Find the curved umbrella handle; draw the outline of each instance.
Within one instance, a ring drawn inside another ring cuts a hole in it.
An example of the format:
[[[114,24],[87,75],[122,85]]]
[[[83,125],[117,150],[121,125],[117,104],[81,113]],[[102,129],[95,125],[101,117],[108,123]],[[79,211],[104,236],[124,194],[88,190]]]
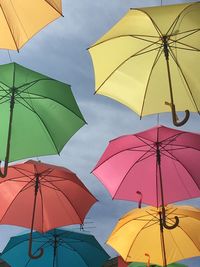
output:
[[[150,255],[148,253],[144,253],[146,254],[144,255],[148,257],[148,261],[147,262],[146,267],[150,267]]]
[[[175,106],[173,103],[172,108],[172,112],[173,124],[178,127],[183,126],[188,120],[190,116],[190,114],[189,110],[185,110],[185,116],[183,120],[179,122],[178,123],[177,118]]]
[[[32,252],[32,233],[31,231],[30,236],[29,243],[28,254],[31,259],[36,259],[40,258],[43,254],[44,252],[43,248],[41,248],[38,250],[36,250],[40,252],[39,253],[38,255],[33,255]]]
[[[190,116],[190,114],[189,110],[185,110],[185,116],[183,120],[179,122],[178,119],[178,117],[176,111],[175,105],[171,103],[165,102],[165,104],[170,106],[172,111],[172,116],[173,124],[178,127],[183,126],[188,120]]]
[[[9,160],[5,159],[4,166],[4,171],[2,172],[0,168],[0,176],[1,178],[5,178],[7,176],[8,166],[8,161]]]
[[[138,208],[141,208],[142,200],[143,196],[141,192],[140,191],[136,191],[136,192],[139,196],[140,198],[138,204]]]
[[[178,216],[176,216],[174,217],[175,221],[176,222],[172,225],[167,225],[166,221],[166,217],[165,208],[163,208],[162,211],[162,226],[167,229],[170,230],[176,228],[179,224],[179,220]]]

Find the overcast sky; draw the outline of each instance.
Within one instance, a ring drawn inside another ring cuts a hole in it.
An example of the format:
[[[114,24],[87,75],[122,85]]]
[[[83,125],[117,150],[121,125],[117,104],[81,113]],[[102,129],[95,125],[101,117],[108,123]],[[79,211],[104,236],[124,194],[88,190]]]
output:
[[[47,75],[64,82],[71,84],[73,92],[80,108],[88,124],[78,131],[65,146],[60,156],[42,157],[42,161],[64,166],[75,172],[99,201],[92,208],[87,216],[85,229],[94,234],[111,256],[115,255],[114,251],[104,244],[109,234],[120,216],[132,208],[136,207],[136,203],[122,201],[112,200],[109,194],[97,178],[90,173],[105,149],[109,140],[124,134],[135,133],[151,127],[157,125],[157,116],[148,116],[139,121],[139,117],[135,113],[119,103],[109,98],[99,95],[94,95],[94,78],[91,58],[86,48],[90,46],[97,40],[132,7],[161,5],[161,1],[143,0],[70,0],[63,0],[63,12],[64,16],[53,22],[35,36],[21,49],[19,53],[11,51],[10,53],[12,60],[29,68]],[[14,227],[0,226],[0,230],[1,250],[9,238],[8,237],[22,230]],[[192,114],[189,122],[182,129],[192,131],[200,131],[199,116]],[[170,114],[160,115],[160,123],[172,127]],[[10,62],[7,51],[0,51],[1,64]],[[189,266],[196,267],[200,265],[200,259],[192,259],[194,260],[185,261]],[[191,0],[183,1],[165,0],[162,4],[169,4],[185,2],[192,2]],[[184,202],[186,203],[200,207],[200,199]],[[93,228],[86,227],[91,225]]]

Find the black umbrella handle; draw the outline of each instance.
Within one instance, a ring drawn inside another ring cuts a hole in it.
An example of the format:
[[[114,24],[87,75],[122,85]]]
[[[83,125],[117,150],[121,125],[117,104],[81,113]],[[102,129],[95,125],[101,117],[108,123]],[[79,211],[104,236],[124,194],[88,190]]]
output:
[[[3,173],[0,168],[0,175],[1,178],[5,178],[7,175],[8,166],[10,153],[10,149],[11,133],[12,127],[13,113],[15,101],[15,92],[14,88],[13,88],[10,101],[10,114],[8,130],[7,145],[6,149],[6,153],[4,165],[4,171]]]
[[[179,224],[179,220],[178,216],[176,216],[174,217],[175,221],[176,222],[172,225],[167,225],[166,220],[166,216],[165,209],[163,206],[162,211],[162,226],[167,229],[170,230],[176,228]]]
[[[37,195],[39,188],[39,174],[35,174],[35,188],[34,197],[33,210],[32,217],[31,228],[29,242],[28,254],[31,259],[37,259],[41,257],[42,257],[42,256],[44,252],[43,248],[39,248],[36,252],[40,251],[39,252],[39,254],[37,255],[32,254],[32,236],[34,224],[35,214],[36,207]]]
[[[185,116],[183,120],[182,121],[178,121],[176,112],[175,105],[173,104],[171,105],[172,113],[173,124],[178,127],[183,126],[188,120],[190,116],[190,114],[189,110],[185,110]]]
[[[175,105],[166,101],[165,104],[170,106],[172,111],[172,116],[173,124],[178,127],[183,126],[188,120],[190,116],[190,114],[189,110],[185,110],[185,116],[183,120],[181,121],[179,121],[179,119],[177,115]]]
[[[30,234],[29,243],[28,254],[31,259],[37,259],[41,257],[42,257],[42,256],[44,252],[43,248],[38,249],[37,252],[39,251],[39,254],[37,255],[32,254],[32,230]]]
[[[141,191],[136,191],[136,192],[139,196],[138,208],[141,208],[143,195],[142,195]]]

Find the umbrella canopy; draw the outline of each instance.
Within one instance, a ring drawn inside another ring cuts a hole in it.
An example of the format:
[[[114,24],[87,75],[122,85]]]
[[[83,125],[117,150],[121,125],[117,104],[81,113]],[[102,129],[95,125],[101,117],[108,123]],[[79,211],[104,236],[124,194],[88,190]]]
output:
[[[129,267],[144,267],[148,266],[144,263],[132,263],[127,266]],[[173,263],[166,266],[169,267],[188,267],[188,266],[183,264],[177,263]],[[159,265],[151,264],[150,267],[161,267]]]
[[[174,216],[179,216],[179,226],[171,230],[165,229],[161,229],[160,222],[160,214],[161,210],[153,207],[148,207],[133,210],[123,216],[118,222],[110,236],[107,242],[107,244],[114,248],[123,258],[126,262],[146,262],[147,260],[146,254],[150,254],[151,264],[157,264],[163,266],[187,258],[198,256],[200,256],[200,209],[189,206],[180,206],[170,205],[166,207],[166,219],[168,224],[174,224]]]
[[[66,168],[30,160],[22,164],[13,165],[8,167],[8,173],[6,178],[1,180],[0,185],[0,224],[8,224],[31,228],[31,234],[33,229],[41,232],[45,232],[53,228],[73,224],[83,224],[84,219],[91,206],[96,202],[96,198],[92,195],[76,175]]]
[[[19,267],[23,266],[32,267],[40,266],[57,267],[69,266],[78,267],[101,267],[105,261],[109,258],[108,254],[107,254],[97,241],[94,236],[86,234],[63,230],[55,229],[44,234],[36,233],[38,232],[33,233],[33,244],[34,252],[36,253],[38,249],[43,248],[44,250],[44,256],[36,261],[31,260],[27,255],[28,245],[28,241],[29,237],[27,234],[19,236],[12,237],[7,245],[1,254],[1,258],[5,260],[12,266]]]
[[[72,137],[74,133],[84,125],[85,121],[79,109],[70,87],[70,86],[39,73],[26,68],[15,63],[0,65],[0,160],[4,161],[7,168],[8,162],[30,157],[55,154],[59,154],[66,142]],[[6,167],[5,174],[6,176]]]
[[[170,111],[170,106],[172,110],[173,121],[176,126],[181,126],[189,119],[189,111],[196,112],[200,112],[200,92],[199,88],[200,80],[199,72],[200,52],[200,44],[199,40],[200,34],[200,2],[183,4],[134,9],[130,9],[127,14],[89,49],[93,62],[95,75],[96,93],[108,96],[126,105],[141,116],[151,114]],[[176,111],[183,111],[187,109],[185,119],[181,122],[177,120]]]
[[[35,212],[35,216],[34,229],[40,232],[45,232],[56,227],[58,227],[70,224],[82,224],[85,217],[91,206],[96,202],[96,199],[88,190],[77,176],[67,168],[30,160],[21,164],[16,164],[8,167],[8,174],[6,178],[1,180],[0,185],[0,224],[10,224],[30,228],[35,197],[35,193],[37,193]]]
[[[92,172],[105,186],[110,191],[112,198],[126,200],[139,201],[138,191],[142,196],[142,202],[158,207],[167,204],[191,198],[200,197],[199,161],[200,153],[200,134],[173,129],[160,125],[139,133],[122,136],[110,141],[106,149],[96,165]],[[161,172],[158,170],[160,165]]]
[[[48,24],[62,15],[62,5],[61,0],[47,0],[49,1],[41,0],[28,1],[26,0],[19,0],[5,1],[1,0],[0,3],[1,7],[0,16],[0,34],[3,38],[0,39],[0,48],[14,50],[18,50],[35,34]]]

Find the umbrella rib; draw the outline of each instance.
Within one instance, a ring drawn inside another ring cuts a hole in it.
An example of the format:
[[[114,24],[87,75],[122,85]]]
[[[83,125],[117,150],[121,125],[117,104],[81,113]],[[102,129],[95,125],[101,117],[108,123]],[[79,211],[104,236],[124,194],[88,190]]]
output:
[[[200,112],[197,105],[191,90],[186,78],[182,69],[177,60],[177,59],[174,54],[172,50],[171,49],[170,47],[169,51],[172,58],[176,64],[178,68],[179,69],[182,76],[185,82],[186,86],[187,89],[193,101],[193,105],[194,105],[198,113],[200,114]]]
[[[56,83],[56,80],[49,78],[42,78],[37,80],[36,80],[29,83],[23,84],[23,85],[18,87],[18,89],[21,88],[25,87],[23,86],[28,86],[18,93],[16,95],[21,97],[21,100],[22,98],[25,102],[25,98],[23,98],[21,94],[23,93],[25,94],[37,96],[42,97],[42,99],[46,99],[51,100],[62,106],[69,111],[75,115],[80,119],[85,122],[85,120],[79,116],[72,110],[67,107],[61,103],[57,101],[56,100],[49,97],[46,97],[42,95],[29,92],[26,92],[27,90],[28,89],[34,85],[38,82],[43,81],[55,81]]]
[[[22,191],[23,193],[24,188],[33,181],[29,181],[28,183],[24,185],[16,195],[14,199],[13,197],[13,199],[9,204],[6,210],[3,215],[4,216],[1,216],[0,222],[3,220],[7,213],[9,209],[12,205],[15,200],[19,195]]]
[[[161,48],[154,48],[147,51],[145,51],[145,50],[153,45],[152,43],[151,45],[147,46],[144,48],[138,51],[134,54],[130,56],[121,62],[108,76],[99,86],[96,90],[95,94],[97,93],[110,77],[125,64],[129,60],[132,58],[137,56],[140,55],[154,51],[158,50],[159,49]]]
[[[179,133],[177,134],[176,134],[165,139],[159,142],[159,146],[160,144],[161,148],[165,149],[164,148],[170,145],[172,146],[177,145],[172,143],[173,142],[177,140],[175,139],[184,133]]]
[[[10,248],[5,250],[7,251],[4,250],[2,254],[6,253],[14,248],[20,244],[24,243],[25,241],[26,243],[28,238],[25,239],[20,241],[16,243],[9,247]],[[33,238],[36,239],[41,238],[41,236],[40,236],[36,237]],[[12,236],[11,239],[13,238]],[[26,233],[25,235],[27,235]]]
[[[47,181],[47,183],[50,183],[53,188],[52,189],[59,192],[67,199],[71,206],[72,207],[79,218],[81,223],[83,223],[83,222],[81,218],[77,212],[73,204],[66,194],[61,190],[56,185],[51,183],[52,182]],[[48,187],[49,187],[48,185],[44,184],[42,185]],[[82,187],[81,188],[85,190],[83,191],[87,191]],[[91,194],[89,191],[90,195],[91,195]],[[60,199],[59,196],[58,198]],[[44,179],[45,181],[45,178]]]
[[[19,49],[15,39],[14,35],[8,22],[7,16],[6,15],[3,9],[1,4],[0,3],[0,7],[2,11],[4,17],[7,25],[10,33],[12,37],[12,39],[16,48],[17,51],[19,51]]]
[[[175,144],[171,144],[172,147],[176,147],[174,148],[169,148],[165,150],[168,151],[174,151],[187,149],[191,149],[196,151],[200,151],[200,147],[199,149],[191,146],[190,148],[190,146],[182,145]],[[165,148],[165,146],[161,146],[164,148]]]
[[[178,43],[190,48],[194,49],[193,50],[198,52],[200,50],[198,49],[197,48],[184,43],[180,42],[180,40],[187,38],[187,37],[192,35],[200,31],[199,29],[194,31],[193,31],[186,35],[175,40],[171,39],[170,40],[171,42],[169,44],[170,48],[172,44],[174,44]],[[176,45],[175,48],[177,48]]]
[[[27,83],[25,83],[17,87],[17,89],[23,89],[20,91],[18,91],[16,95],[26,92],[27,90],[28,89],[33,86],[39,82],[44,81],[55,81],[55,82],[57,81],[53,79],[48,77],[43,78],[37,79]]]
[[[191,3],[191,4],[185,7],[177,16],[174,21],[171,25],[167,33],[167,35],[173,26],[175,24],[174,28],[177,24],[179,19],[184,12],[193,5],[195,5],[195,3]],[[196,3],[198,3],[197,1]]]
[[[199,52],[200,52],[200,49],[198,49],[194,47],[190,46],[180,42],[176,42],[179,44],[187,46],[185,47],[181,47],[176,45],[172,46],[174,45],[170,45],[171,48],[182,50],[186,51]]]
[[[178,158],[173,155],[168,151],[168,153],[173,157],[171,158],[175,158],[173,159],[178,162],[181,166],[183,166],[183,167],[186,171],[192,178],[192,180],[196,185],[198,189],[200,189],[198,184],[197,183],[193,178],[193,176],[190,172],[185,166],[185,165],[182,165],[184,164],[180,162],[179,159],[176,159]],[[187,192],[187,186],[186,188],[184,184],[183,185],[185,188]],[[182,181],[181,178],[180,181]],[[189,192],[188,193],[190,196]]]
[[[46,126],[45,122],[44,121],[41,117],[33,107],[32,105],[31,107],[27,102],[26,100],[23,99],[25,103],[26,103],[27,103],[30,107],[31,108],[26,107],[23,103],[19,102],[19,100],[17,100],[20,104],[24,105],[27,109],[31,110],[32,112],[36,114],[37,117],[42,124],[43,126],[43,130],[44,128],[47,135],[48,133],[48,137],[49,135],[51,141],[52,141],[54,147],[57,153],[57,154],[61,154],[60,153],[57,147],[55,141],[54,143],[53,137],[52,137],[50,132]]]
[[[142,156],[138,158],[138,160],[134,162],[134,164],[130,166],[130,167],[127,171],[123,178],[118,186],[117,191],[116,189],[115,193],[112,198],[114,199],[117,194],[117,193],[119,190],[119,189],[123,183],[125,179],[134,166],[143,160],[145,160],[147,158],[153,156],[151,155],[150,155],[144,159],[141,158],[144,158],[145,155],[151,151],[151,148],[145,152]]]
[[[137,10],[143,13],[149,18],[153,25],[155,29],[160,37],[161,38],[162,37],[162,33],[158,26],[154,21],[150,15],[145,11],[137,8],[131,8],[131,10]]]
[[[133,135],[135,136],[142,142],[149,147],[155,150],[156,152],[156,149],[153,141],[150,140],[146,138],[142,137],[141,137],[137,134]],[[151,142],[151,144],[148,144],[150,143],[143,141],[146,140]]]
[[[1,96],[0,101],[5,98],[9,96],[8,100],[7,98],[6,101],[10,100],[10,90],[9,92],[10,87],[5,84],[1,81],[0,82],[0,87],[2,90],[0,91],[7,93],[3,96]],[[1,86],[3,85],[7,87],[7,90],[3,88],[5,87]]]
[[[195,28],[193,29],[192,29],[180,32],[173,34],[173,33],[169,36],[173,36],[171,37],[176,36],[177,36],[181,35],[186,34],[188,33],[189,34],[185,36],[181,37],[179,37],[181,38],[176,40],[179,40],[183,38],[188,37],[188,35],[192,35],[193,34],[198,33],[196,32],[200,31],[200,29],[199,28]],[[172,40],[171,38],[170,40]]]
[[[126,256],[126,261],[128,261],[128,255],[130,252],[134,243],[138,237],[140,233],[141,231],[142,233],[142,229],[143,231],[146,227],[151,221],[150,219],[148,222],[144,224],[144,226],[140,229],[135,237],[132,242]]]
[[[173,32],[175,28],[178,23],[180,17],[182,13],[183,12],[179,13],[178,15],[173,22],[169,28],[166,34],[166,35],[170,35],[170,37]],[[171,31],[171,34],[168,33]]]
[[[33,95],[43,97],[43,99],[45,99],[50,100],[60,105],[64,108],[72,113],[82,121],[86,123],[86,120],[85,122],[84,118],[81,117],[72,110],[67,107],[61,103],[52,98],[43,96],[38,94],[28,92],[24,92],[30,95]],[[21,98],[25,101],[23,97],[21,95]]]
[[[87,266],[88,265],[84,258],[83,257],[77,250],[78,249],[75,249],[72,245],[67,243],[67,246],[65,244],[61,246],[64,248],[68,250],[69,250],[69,248],[70,246],[71,250],[78,254],[83,261],[86,265]],[[81,241],[79,242],[83,242],[85,241]],[[89,242],[88,245],[90,245]],[[68,245],[69,247],[67,247]]]
[[[67,243],[65,240],[64,243],[63,247],[69,250],[70,249],[66,246],[68,246],[72,249],[71,250],[78,254],[86,265],[88,265],[88,264],[83,257],[78,251],[76,248],[74,248],[72,241],[71,243]],[[90,247],[95,247],[95,249],[101,252],[102,252],[102,248],[96,245],[92,244],[89,242],[82,240],[77,240],[78,243],[82,243],[85,244],[85,243]]]
[[[196,246],[198,250],[200,250],[200,246],[197,244],[196,243],[194,240],[193,241],[189,234],[184,230],[186,229],[183,229],[180,225],[180,223],[178,226],[186,235],[191,241],[195,246],[195,248]]]
[[[140,119],[141,119],[144,107],[144,105],[146,98],[148,88],[151,76],[153,72],[154,68],[161,56],[162,52],[162,47],[161,45],[160,49],[159,49],[154,61],[150,71],[149,74],[148,79],[147,81],[145,90],[144,95],[142,106],[140,115]]]
[[[179,252],[182,256],[182,259],[184,259],[184,256],[181,250],[178,245],[178,244],[175,240],[174,235],[173,237],[172,231],[168,231],[170,234],[174,244],[176,244],[176,246]]]
[[[150,39],[144,39],[146,38],[144,37],[151,38],[157,38],[155,39],[159,38],[157,36],[145,35],[136,35],[126,34],[122,35],[123,34],[116,36],[110,38],[97,43],[89,47],[88,50],[97,46],[105,43],[111,41],[115,40],[115,39],[131,37],[132,38],[140,39],[144,41],[151,42],[153,44],[157,44],[158,42],[159,41],[154,42],[149,40]],[[144,38],[142,38],[143,36]]]
[[[48,0],[44,0],[48,5],[52,7],[55,11],[63,17],[65,16],[62,14],[62,12],[61,12],[55,7],[50,3],[49,2]]]
[[[9,167],[14,169],[23,175],[27,177],[31,177],[27,174],[26,173],[26,172],[30,174],[30,175],[34,175],[34,173],[32,171],[23,169],[23,167],[13,165]]]
[[[92,172],[94,172],[98,167],[99,169],[99,166],[100,166],[114,157],[119,154],[126,151],[133,151],[134,147],[130,147],[132,148],[127,148],[129,149],[126,148],[122,150],[117,152],[117,153],[112,154],[111,156],[107,158],[103,161],[102,160],[101,164],[93,169]],[[149,152],[151,150],[148,150],[145,152]]]

